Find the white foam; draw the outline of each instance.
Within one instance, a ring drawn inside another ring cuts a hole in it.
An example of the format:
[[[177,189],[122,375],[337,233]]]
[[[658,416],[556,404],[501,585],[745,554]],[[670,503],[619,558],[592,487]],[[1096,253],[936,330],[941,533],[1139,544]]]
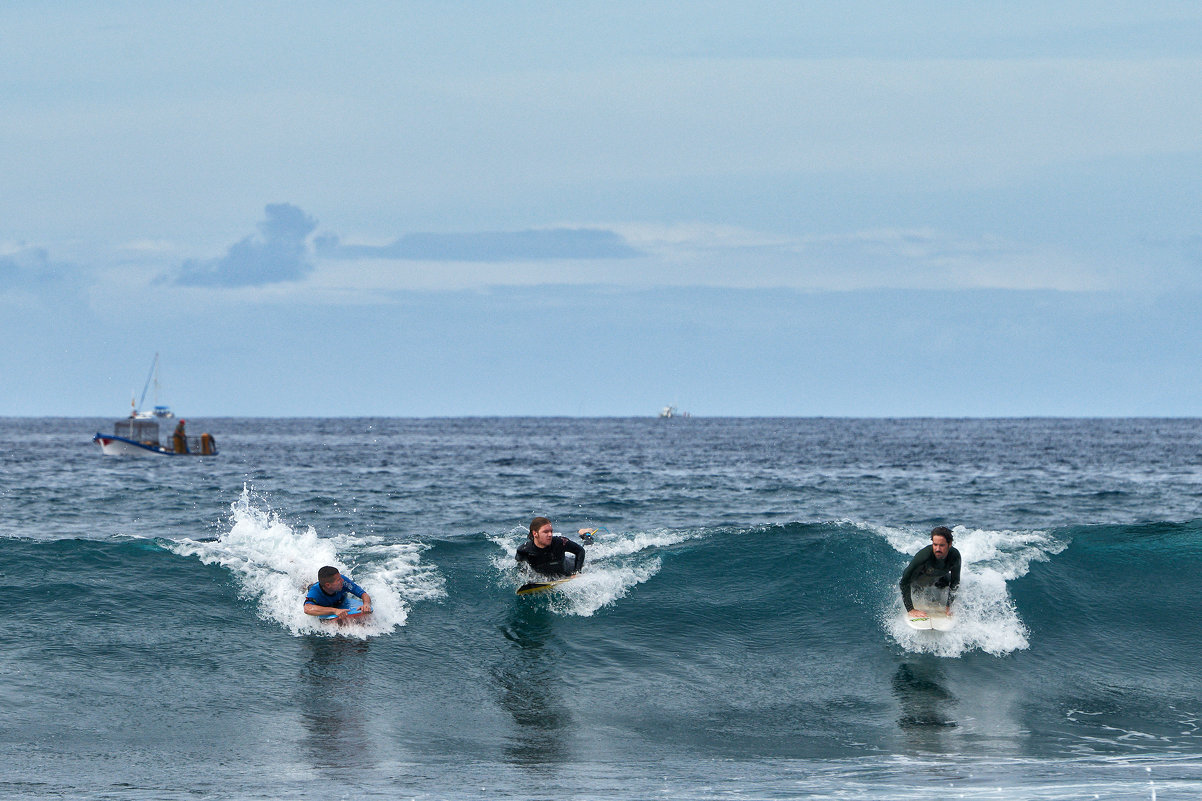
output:
[[[946,632],[913,630],[906,622],[899,592],[891,593],[891,603],[882,611],[882,622],[890,636],[906,650],[954,658],[976,649],[998,656],[1027,648],[1029,631],[1020,618],[1008,591],[1006,582],[1027,574],[1032,562],[1043,561],[1064,550],[1067,545],[1043,531],[973,530],[961,526],[953,529],[954,545],[962,555],[961,583],[952,612],[956,618],[956,627]],[[886,539],[893,548],[910,558],[929,542],[929,533],[919,534],[898,529],[881,527],[874,530]]]
[[[697,533],[661,531],[633,532],[622,534],[603,533],[592,545],[586,546],[585,569],[572,581],[560,585],[546,597],[549,608],[558,613],[587,617],[625,596],[634,587],[649,580],[658,573],[662,565],[659,550],[703,535]],[[515,589],[523,583],[541,579],[537,574],[515,565],[515,551],[527,539],[527,532],[520,528],[504,536],[489,536],[490,540],[500,549],[490,560],[499,573],[499,582],[507,588]]]
[[[302,530],[288,525],[262,501],[255,502],[245,486],[240,499],[231,505],[231,528],[215,541],[180,540],[170,547],[179,555],[198,557],[204,564],[219,564],[232,572],[240,585],[239,596],[257,603],[259,617],[282,625],[295,634],[336,634],[359,637],[387,633],[406,623],[411,603],[445,596],[443,576],[432,566],[421,563],[421,554],[427,547],[414,543],[387,543],[378,537],[359,537],[352,533],[321,538],[311,526]],[[360,585],[372,597],[373,613],[369,622],[361,625],[333,626],[303,613],[303,593],[316,579],[317,570],[324,565],[334,565]]]

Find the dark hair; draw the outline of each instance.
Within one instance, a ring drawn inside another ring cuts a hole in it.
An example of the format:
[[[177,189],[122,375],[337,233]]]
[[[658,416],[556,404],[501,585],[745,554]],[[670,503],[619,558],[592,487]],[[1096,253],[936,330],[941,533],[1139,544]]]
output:
[[[938,526],[931,530],[931,537],[940,536],[944,537],[949,546],[953,541],[953,533],[951,529],[945,526]]]
[[[532,539],[535,532],[536,532],[544,526],[550,524],[550,520],[544,517],[536,517],[531,522],[529,528],[529,535]]]
[[[340,574],[340,572],[338,568],[331,566],[325,566],[319,569],[318,574],[319,583],[327,583]]]

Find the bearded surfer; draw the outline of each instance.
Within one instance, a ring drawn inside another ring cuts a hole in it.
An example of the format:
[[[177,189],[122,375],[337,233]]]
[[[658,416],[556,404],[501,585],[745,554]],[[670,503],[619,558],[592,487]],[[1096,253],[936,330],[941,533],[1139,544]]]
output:
[[[959,551],[952,546],[953,533],[948,527],[940,526],[931,530],[931,544],[920,550],[913,558],[903,573],[899,583],[907,614],[913,617],[926,615],[923,610],[915,608],[912,596],[912,589],[947,588],[945,615],[951,616],[950,608],[960,583],[961,559]]]

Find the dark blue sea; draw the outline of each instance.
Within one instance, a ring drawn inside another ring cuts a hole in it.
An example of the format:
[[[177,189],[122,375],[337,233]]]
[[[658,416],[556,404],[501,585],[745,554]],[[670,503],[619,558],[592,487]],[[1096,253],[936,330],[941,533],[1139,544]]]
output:
[[[0,799],[1173,799],[1202,797],[1202,421],[1183,419],[200,419],[189,416],[189,432],[214,434],[218,457],[104,457],[89,439],[112,419],[0,419],[0,572],[8,605],[0,631]],[[904,624],[896,579],[935,525],[951,525],[965,564],[956,629],[916,633]],[[535,515],[550,517],[558,534],[600,526],[582,577],[545,596],[518,597],[513,553]],[[338,565],[371,593],[378,613],[364,628],[329,627],[301,614],[301,593],[326,563]]]

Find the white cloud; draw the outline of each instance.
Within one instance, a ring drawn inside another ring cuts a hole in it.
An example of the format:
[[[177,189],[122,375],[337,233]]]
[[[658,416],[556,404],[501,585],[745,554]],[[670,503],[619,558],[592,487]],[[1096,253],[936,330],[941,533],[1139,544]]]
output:
[[[929,229],[886,229],[790,238],[725,226],[674,226],[658,229],[648,225],[614,226],[632,245],[656,256],[660,269],[643,265],[645,283],[753,288],[772,287],[839,291],[865,289],[1051,289],[1071,291],[1093,291],[1114,288],[1116,278],[1107,267],[1089,263],[1083,257],[1052,246],[1033,247],[991,236],[967,238]]]
[[[153,256],[173,255],[178,251],[178,247],[175,243],[168,240],[139,239],[127,242],[118,246],[117,251],[138,255]]]

